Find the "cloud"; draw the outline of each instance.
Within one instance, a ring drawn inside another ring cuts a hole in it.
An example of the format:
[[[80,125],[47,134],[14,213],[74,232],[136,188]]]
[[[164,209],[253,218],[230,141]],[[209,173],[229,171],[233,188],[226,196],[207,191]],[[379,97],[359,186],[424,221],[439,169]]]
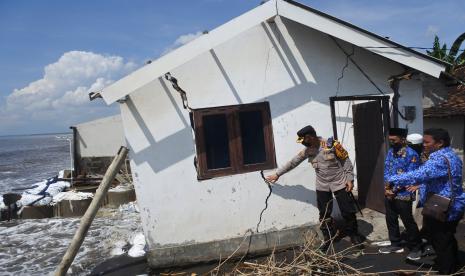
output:
[[[180,36],[169,46],[162,52],[162,56],[191,41],[201,36],[202,34],[202,32],[198,32],[186,34]]]
[[[15,126],[21,126],[34,125],[34,122],[50,122],[57,127],[67,127],[70,123],[74,124],[100,113],[106,114],[110,109],[101,104],[88,101],[88,92],[97,91],[117,80],[135,69],[136,65],[132,62],[125,61],[122,57],[105,55],[82,51],[71,51],[65,53],[54,63],[47,65],[44,69],[43,77],[30,83],[25,87],[16,89],[6,97],[6,103],[0,107],[0,115],[5,123],[0,126],[0,132],[8,131]]]
[[[426,36],[429,37],[433,37],[439,33],[439,27],[437,26],[429,25],[427,28],[426,32]]]

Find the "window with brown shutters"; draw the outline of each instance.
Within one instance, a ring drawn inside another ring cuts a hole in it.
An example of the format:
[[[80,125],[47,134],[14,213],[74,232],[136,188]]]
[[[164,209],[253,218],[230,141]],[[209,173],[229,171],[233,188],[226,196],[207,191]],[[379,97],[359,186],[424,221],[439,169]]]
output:
[[[276,164],[270,107],[268,102],[257,103],[197,109],[193,110],[193,117],[197,155],[197,170],[199,179],[205,179],[249,172],[276,168]]]

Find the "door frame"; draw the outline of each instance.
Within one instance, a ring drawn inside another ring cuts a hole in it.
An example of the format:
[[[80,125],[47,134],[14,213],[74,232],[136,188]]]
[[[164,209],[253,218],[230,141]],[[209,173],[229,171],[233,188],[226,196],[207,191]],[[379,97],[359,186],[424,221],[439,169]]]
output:
[[[387,142],[390,125],[390,121],[389,102],[390,97],[387,95],[353,95],[351,96],[334,96],[330,97],[330,104],[332,125],[333,131],[333,138],[337,140],[338,139],[337,126],[335,107],[335,102],[338,101],[378,101],[382,109],[383,121],[384,130],[383,128],[384,135],[386,148],[387,151],[388,144]]]
[[[382,123],[381,121],[384,144],[384,149],[387,154],[388,147],[388,136],[390,125],[389,100],[389,96],[371,95],[363,95],[359,96],[352,96],[334,97],[330,97],[331,116],[332,122],[334,139],[338,139],[337,132],[335,105],[336,101],[366,101],[371,102],[375,101],[381,109]],[[367,206],[368,197],[369,193],[367,189],[366,197],[364,201],[360,203],[364,206]],[[354,147],[357,143],[357,141],[354,141]],[[382,210],[374,209],[375,210],[382,212]],[[360,168],[357,166],[357,170]],[[353,121],[354,124],[357,123]],[[355,160],[357,157],[355,155]],[[360,197],[358,201],[360,202]]]

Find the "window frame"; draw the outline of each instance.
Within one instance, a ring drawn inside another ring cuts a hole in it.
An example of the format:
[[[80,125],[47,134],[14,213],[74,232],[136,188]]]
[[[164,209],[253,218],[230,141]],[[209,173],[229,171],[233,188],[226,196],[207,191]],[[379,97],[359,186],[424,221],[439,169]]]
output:
[[[197,164],[197,172],[199,180],[209,179],[217,177],[239,174],[263,170],[272,169],[277,168],[271,116],[269,102],[261,102],[257,103],[236,105],[224,106],[196,109],[192,111],[194,126],[194,131],[196,148]],[[210,115],[218,115],[219,114],[225,114],[227,123],[229,152],[230,162],[230,167],[214,169],[208,169],[207,164],[207,158],[205,141],[205,137],[203,129],[203,117]],[[239,113],[246,111],[260,111],[262,119],[265,151],[266,157],[265,162],[252,164],[243,164],[243,156],[242,143]]]

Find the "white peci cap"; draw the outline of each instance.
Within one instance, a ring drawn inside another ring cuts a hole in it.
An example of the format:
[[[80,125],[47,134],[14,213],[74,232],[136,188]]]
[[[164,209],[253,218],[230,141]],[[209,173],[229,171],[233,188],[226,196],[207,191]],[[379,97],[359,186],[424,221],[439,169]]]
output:
[[[414,134],[409,134],[406,139],[407,139],[408,142],[412,144],[421,144],[423,141],[423,137],[422,135],[417,133],[412,133]]]

